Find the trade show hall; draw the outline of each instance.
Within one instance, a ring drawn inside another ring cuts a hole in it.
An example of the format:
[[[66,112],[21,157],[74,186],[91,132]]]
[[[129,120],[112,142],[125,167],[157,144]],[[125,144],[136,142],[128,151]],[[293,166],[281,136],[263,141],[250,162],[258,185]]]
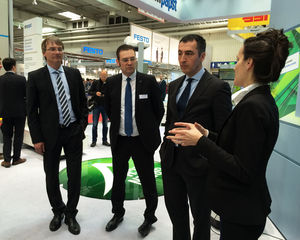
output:
[[[142,239],[159,240],[300,240],[300,189],[298,185],[300,181],[300,63],[300,0],[224,0],[220,1],[200,0],[0,0],[0,240],[138,240]]]

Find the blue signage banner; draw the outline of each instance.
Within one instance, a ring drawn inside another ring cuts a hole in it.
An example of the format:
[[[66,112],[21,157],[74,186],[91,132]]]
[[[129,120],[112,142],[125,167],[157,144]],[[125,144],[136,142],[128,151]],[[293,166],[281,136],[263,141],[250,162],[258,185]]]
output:
[[[112,59],[105,60],[106,65],[107,64],[116,64],[116,58]]]
[[[94,55],[103,55],[103,49],[96,48],[92,47],[84,46],[82,48],[82,53],[86,53]]]

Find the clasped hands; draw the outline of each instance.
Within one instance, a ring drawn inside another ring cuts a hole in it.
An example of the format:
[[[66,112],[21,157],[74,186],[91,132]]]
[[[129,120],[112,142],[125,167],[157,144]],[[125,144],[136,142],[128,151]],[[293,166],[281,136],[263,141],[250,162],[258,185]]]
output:
[[[207,137],[209,132],[208,130],[198,123],[195,122],[194,124],[190,123],[180,122],[176,122],[174,125],[178,127],[171,130],[169,130],[169,133],[175,135],[170,135],[165,138],[169,139],[176,144],[183,146],[195,146],[201,137],[203,136]]]

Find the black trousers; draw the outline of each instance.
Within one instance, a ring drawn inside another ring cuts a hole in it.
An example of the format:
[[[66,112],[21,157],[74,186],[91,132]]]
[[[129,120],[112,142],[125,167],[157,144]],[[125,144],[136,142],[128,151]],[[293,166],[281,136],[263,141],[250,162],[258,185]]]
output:
[[[79,200],[81,183],[81,174],[82,152],[82,138],[83,134],[82,127],[77,123],[71,123],[69,127],[65,128],[60,128],[59,133],[56,143],[54,147],[50,148],[45,143],[44,164],[44,169],[46,176],[46,182],[47,194],[54,214],[59,214],[64,212],[67,217],[72,217],[76,216],[77,212],[77,205]],[[60,190],[59,183],[59,168],[60,158],[62,147],[64,150],[66,161],[67,172],[68,180],[68,200],[66,206],[63,201]]]
[[[207,194],[205,193],[206,175],[202,176],[189,175],[184,169],[186,169],[185,165],[185,158],[180,149],[174,151],[174,165],[170,168],[165,168],[163,164],[162,170],[165,204],[173,226],[173,240],[189,240],[191,239],[189,215],[189,205],[190,205],[193,218],[194,228],[192,240],[210,240],[210,212],[206,198]]]
[[[117,215],[124,216],[125,210],[123,206],[125,197],[125,180],[127,176],[128,168],[128,162],[131,156],[139,177],[142,186],[145,199],[146,203],[146,209],[144,212],[144,216],[148,221],[153,222],[155,219],[155,211],[157,207],[158,200],[155,177],[154,172],[154,162],[153,153],[148,152],[143,145],[139,137],[128,137],[118,136],[117,147],[112,151],[113,159],[113,176],[114,174],[111,199],[112,201],[112,212]]]
[[[4,160],[8,162],[10,162],[12,158],[14,160],[12,161],[17,161],[20,157],[24,134],[25,118],[26,117],[3,117],[1,129],[2,129],[3,139],[3,150]],[[11,156],[12,144],[12,138],[14,139],[13,144],[13,156]]]
[[[263,223],[258,225],[246,225],[235,223],[229,222],[220,217],[221,228],[220,231],[221,233],[220,240],[241,240],[239,239],[248,240],[256,240],[260,237],[264,230],[265,224],[266,222]]]

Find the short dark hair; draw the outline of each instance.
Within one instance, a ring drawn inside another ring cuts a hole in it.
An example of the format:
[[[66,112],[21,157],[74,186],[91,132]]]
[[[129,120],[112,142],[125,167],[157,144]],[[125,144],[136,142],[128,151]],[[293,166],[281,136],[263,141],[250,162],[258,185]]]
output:
[[[120,46],[119,46],[117,50],[116,51],[116,55],[118,60],[120,60],[120,51],[133,50],[135,53],[135,47],[134,47],[130,45],[124,44]]]
[[[179,41],[181,42],[185,42],[183,43],[194,41],[198,42],[197,43],[198,54],[200,57],[201,53],[205,52],[206,48],[206,43],[205,39],[201,36],[197,34],[189,34],[182,37],[183,38]]]
[[[2,64],[5,70],[8,71],[12,70],[13,66],[16,66],[16,60],[12,58],[5,58],[2,60]]]
[[[43,55],[45,53],[47,49],[46,50],[47,45],[49,42],[53,42],[58,45],[62,47],[62,49],[64,49],[64,45],[63,43],[58,37],[54,36],[52,36],[45,38],[42,42],[41,47]]]
[[[278,30],[271,28],[263,32],[257,34],[257,36],[246,39],[244,43],[244,60],[247,60],[249,58],[253,59],[254,69],[254,75],[257,82],[264,83],[274,82],[278,80],[281,71],[284,66],[289,53],[289,49],[292,45],[284,34],[282,29]]]

